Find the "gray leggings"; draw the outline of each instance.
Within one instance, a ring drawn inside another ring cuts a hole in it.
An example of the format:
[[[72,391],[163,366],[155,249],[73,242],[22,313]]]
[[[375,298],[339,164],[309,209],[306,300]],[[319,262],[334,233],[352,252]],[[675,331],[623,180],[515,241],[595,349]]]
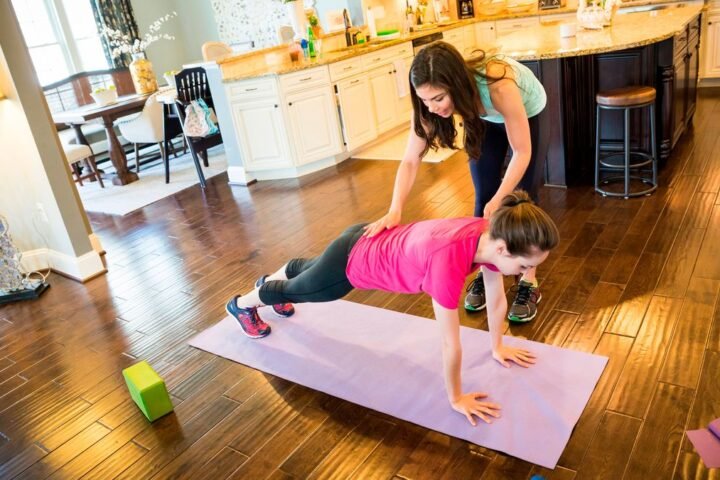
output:
[[[259,299],[266,305],[286,303],[325,302],[342,298],[354,288],[350,283],[346,274],[346,269],[350,252],[362,235],[365,223],[348,227],[338,238],[334,239],[320,256],[310,259],[295,258],[289,261],[285,270],[288,280],[268,281],[259,288]]]

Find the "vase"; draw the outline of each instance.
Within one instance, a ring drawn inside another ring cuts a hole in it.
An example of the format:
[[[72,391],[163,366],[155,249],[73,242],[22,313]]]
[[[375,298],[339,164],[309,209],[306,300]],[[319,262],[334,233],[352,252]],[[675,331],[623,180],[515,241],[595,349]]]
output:
[[[294,39],[299,40],[305,36],[307,31],[306,24],[306,18],[304,10],[304,0],[294,0],[285,4],[286,12],[292,27],[295,33]]]
[[[144,53],[133,54],[133,61],[130,63],[129,68],[136,93],[141,94],[145,94],[154,92],[158,90],[157,81],[152,68],[152,63],[146,58]]]

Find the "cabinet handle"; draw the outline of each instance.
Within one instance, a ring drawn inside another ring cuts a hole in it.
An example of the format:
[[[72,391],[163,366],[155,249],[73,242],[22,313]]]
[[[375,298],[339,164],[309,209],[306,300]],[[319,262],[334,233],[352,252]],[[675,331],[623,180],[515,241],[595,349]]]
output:
[[[382,57],[378,57],[374,59],[372,60],[374,61],[378,61],[382,59]]]
[[[278,106],[280,105],[276,104],[275,103],[274,108],[278,108]]]
[[[347,66],[342,69],[345,71],[349,70],[353,68],[352,64],[351,66]]]
[[[312,79],[312,77],[304,77],[306,78],[302,78],[298,81],[307,81]]]
[[[292,102],[289,102],[288,105],[291,106],[292,106]]]
[[[258,90],[257,86],[256,88],[246,88],[245,90],[246,92]]]
[[[351,80],[350,84],[355,84],[360,82],[360,79],[356,79],[352,81]]]

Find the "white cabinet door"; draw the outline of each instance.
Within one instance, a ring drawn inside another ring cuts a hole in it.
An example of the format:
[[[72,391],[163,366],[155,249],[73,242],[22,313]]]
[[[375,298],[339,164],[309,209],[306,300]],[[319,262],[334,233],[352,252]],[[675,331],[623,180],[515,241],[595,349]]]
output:
[[[475,48],[487,51],[489,47],[496,41],[496,31],[495,22],[481,22],[475,24]]]
[[[409,92],[410,87],[408,84],[408,94],[403,97],[398,97],[397,112],[397,120],[396,125],[410,120],[412,113],[412,107],[411,96]],[[412,64],[414,57],[408,57],[404,59],[405,63],[406,72],[410,73],[410,68]],[[396,71],[396,80],[404,81],[409,83],[407,76],[403,79],[398,79]]]
[[[701,39],[703,48],[702,54],[703,60],[703,67],[702,69],[704,78],[716,78],[720,77],[720,15],[711,15],[708,19],[707,28],[705,37]]]
[[[392,64],[387,64],[371,71],[368,76],[372,92],[372,104],[374,108],[377,132],[378,134],[382,134],[391,128],[396,125],[397,113],[396,109],[397,101],[397,92],[395,80],[394,69]]]
[[[244,100],[231,103],[231,107],[235,128],[239,138],[245,166],[248,171],[253,171],[289,167],[293,165],[287,142],[287,138],[280,106],[277,99],[250,101]]]
[[[364,144],[373,140],[378,136],[375,122],[375,115],[372,103],[367,100],[372,98],[370,85],[367,77],[361,75],[339,82],[337,86],[344,137],[348,150],[353,150]]]
[[[468,25],[462,28],[463,32],[463,46],[464,44],[463,56],[467,58],[471,56],[473,51],[477,48],[476,45],[476,30],[474,25]]]
[[[343,151],[339,133],[339,125],[334,95],[331,86],[327,86],[286,95],[289,128],[290,126],[291,136],[296,155],[295,164],[299,166],[310,162],[335,155]]]
[[[443,41],[444,41],[452,45],[462,54],[464,53],[465,47],[463,29],[461,26],[460,28],[456,28],[443,32]]]

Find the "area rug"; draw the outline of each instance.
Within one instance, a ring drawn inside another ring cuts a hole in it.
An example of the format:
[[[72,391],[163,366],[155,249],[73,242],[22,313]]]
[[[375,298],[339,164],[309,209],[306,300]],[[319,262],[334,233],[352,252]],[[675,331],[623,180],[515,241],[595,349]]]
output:
[[[296,305],[296,315],[286,319],[276,318],[269,308],[262,309],[261,316],[274,328],[268,337],[254,340],[245,336],[233,318],[229,316],[190,340],[190,345],[277,376],[421,426],[484,446],[548,468],[554,468],[607,362],[608,358],[510,337],[503,339],[508,345],[525,347],[537,354],[537,364],[527,369],[516,366],[504,368],[491,357],[489,333],[462,326],[463,362],[463,392],[479,391],[489,393],[488,400],[502,405],[502,416],[489,425],[479,422],[475,428],[461,415],[453,411],[448,402],[443,380],[440,332],[436,321],[341,300],[336,302]]]
[[[394,160],[398,161],[402,160],[407,144],[409,130],[404,130],[399,133],[379,143],[370,146],[358,152],[352,156],[354,158],[372,160]],[[428,154],[423,158],[423,162],[435,163],[439,163],[448,159],[459,151],[440,147],[437,151],[429,150]],[[461,128],[457,137],[462,138]],[[462,146],[460,141],[458,146]]]
[[[191,156],[189,152],[176,158],[171,155],[170,160],[170,183],[166,184],[164,168],[161,160],[154,164],[141,168],[138,181],[122,186],[113,185],[110,180],[104,180],[105,188],[101,188],[97,182],[84,182],[83,186],[76,184],[79,193],[85,210],[89,212],[96,212],[117,215],[125,215],[180,191],[200,183]],[[227,162],[224,151],[221,146],[209,150],[209,167],[203,167],[204,174],[207,179],[227,171]],[[130,163],[134,168],[134,160]]]

